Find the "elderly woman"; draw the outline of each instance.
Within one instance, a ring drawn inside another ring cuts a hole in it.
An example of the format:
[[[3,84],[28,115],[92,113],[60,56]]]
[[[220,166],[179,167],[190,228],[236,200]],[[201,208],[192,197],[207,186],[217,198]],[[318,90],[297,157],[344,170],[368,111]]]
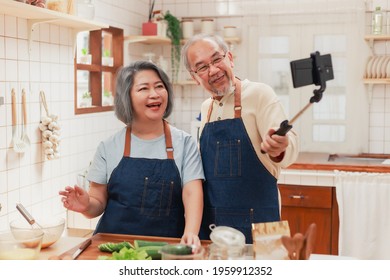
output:
[[[172,237],[179,237],[184,244],[201,244],[198,237],[203,209],[203,198],[202,183],[204,176],[202,165],[196,142],[189,134],[172,126],[165,120],[172,111],[173,91],[167,75],[153,63],[145,61],[139,61],[122,68],[118,74],[115,99],[115,113],[118,119],[125,123],[126,127],[99,144],[87,177],[90,182],[90,188],[88,192],[77,186],[67,186],[60,194],[65,208],[81,213],[88,218],[93,218],[102,214],[95,232]]]

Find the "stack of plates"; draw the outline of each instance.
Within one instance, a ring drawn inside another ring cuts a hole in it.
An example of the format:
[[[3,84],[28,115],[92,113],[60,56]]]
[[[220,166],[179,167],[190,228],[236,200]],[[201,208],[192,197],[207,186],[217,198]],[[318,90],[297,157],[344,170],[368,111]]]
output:
[[[375,55],[369,57],[366,64],[365,78],[368,79],[379,79],[390,78],[390,56],[385,55],[381,55],[379,56]]]

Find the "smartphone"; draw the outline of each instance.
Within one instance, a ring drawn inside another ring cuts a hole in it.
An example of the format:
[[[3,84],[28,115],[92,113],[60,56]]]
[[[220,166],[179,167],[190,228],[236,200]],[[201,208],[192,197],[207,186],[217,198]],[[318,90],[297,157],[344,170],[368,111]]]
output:
[[[319,52],[316,52],[311,54],[310,58],[301,59],[290,62],[293,84],[294,88],[305,86],[313,84],[320,85],[326,81],[334,79],[331,55],[329,54],[324,55],[320,55]]]

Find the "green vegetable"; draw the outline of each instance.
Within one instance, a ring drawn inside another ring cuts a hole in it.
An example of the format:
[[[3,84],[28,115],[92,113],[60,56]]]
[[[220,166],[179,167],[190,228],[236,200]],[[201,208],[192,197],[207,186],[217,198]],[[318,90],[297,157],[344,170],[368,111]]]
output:
[[[107,243],[103,243],[98,245],[98,249],[103,252],[118,252],[123,248],[133,248],[133,246],[128,242],[126,241],[122,241],[124,242],[116,243],[109,242]]]
[[[98,260],[151,260],[152,258],[147,254],[145,250],[140,250],[132,248],[123,247],[119,252],[113,252],[111,256],[100,256],[99,255]]]
[[[135,248],[139,248],[153,246],[157,246],[161,247],[168,244],[168,242],[151,241],[139,240],[134,240],[134,246]]]
[[[174,244],[176,245],[171,245],[164,248],[164,253],[166,253],[176,255],[189,255],[193,253],[192,251],[192,247],[187,245],[181,244]]]
[[[140,240],[134,240],[134,247],[138,250],[143,250],[154,260],[159,260],[161,259],[161,255],[160,251],[162,247],[168,244],[167,242],[150,241]]]

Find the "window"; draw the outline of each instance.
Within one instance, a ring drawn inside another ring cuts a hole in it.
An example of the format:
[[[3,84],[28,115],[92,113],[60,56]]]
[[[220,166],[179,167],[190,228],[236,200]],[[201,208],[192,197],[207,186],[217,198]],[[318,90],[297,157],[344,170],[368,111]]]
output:
[[[299,117],[293,125],[300,137],[301,151],[314,152],[343,153],[355,153],[364,151],[367,146],[368,139],[362,138],[361,135],[368,135],[363,131],[368,129],[368,108],[364,102],[366,98],[360,76],[359,63],[355,60],[359,55],[359,48],[362,44],[359,39],[356,17],[343,17],[339,13],[337,23],[335,23],[334,18],[330,13],[318,14],[305,17],[299,14],[295,15],[287,13],[282,15],[278,14],[270,15],[267,19],[267,26],[264,28],[264,19],[260,20],[259,27],[250,30],[250,34],[257,34],[257,41],[251,50],[258,59],[257,69],[252,68],[257,74],[256,79],[272,86],[283,104],[290,119],[309,103],[313,90],[320,87],[314,85],[293,89],[291,76],[290,61],[303,58],[308,58],[312,52],[318,51],[322,54],[331,53],[335,80],[328,81],[326,89],[320,102],[314,104]]]

